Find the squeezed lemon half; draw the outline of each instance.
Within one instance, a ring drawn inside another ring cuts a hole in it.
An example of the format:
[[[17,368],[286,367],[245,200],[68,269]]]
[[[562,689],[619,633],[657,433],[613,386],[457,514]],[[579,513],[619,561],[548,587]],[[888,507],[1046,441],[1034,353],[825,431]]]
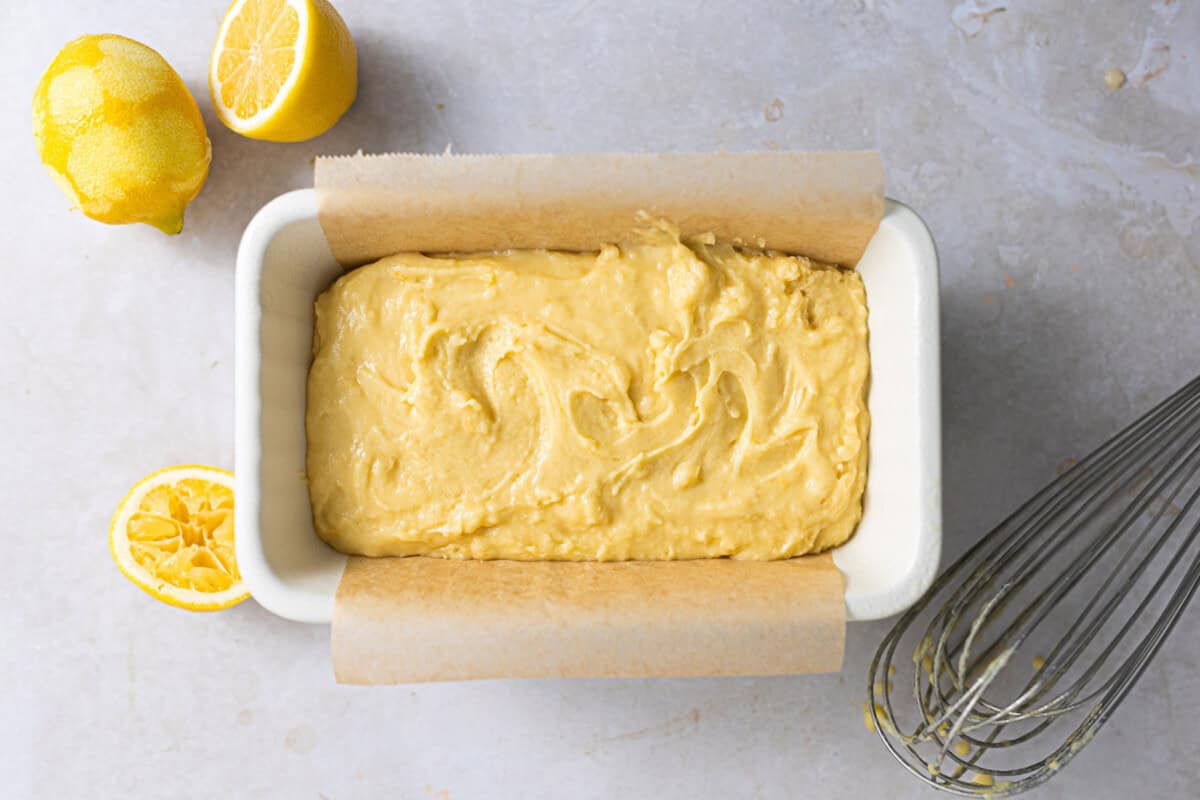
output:
[[[214,467],[197,465],[172,466],[152,473],[135,484],[118,506],[110,524],[109,541],[112,556],[121,572],[136,585],[158,600],[189,610],[210,611],[227,608],[246,599],[250,594],[241,581],[234,550],[234,500],[232,472]]]
[[[222,22],[210,61],[209,88],[218,117],[232,130],[251,138],[285,142],[308,140],[325,132],[351,107],[357,91],[357,62],[355,46],[344,21],[326,0],[234,0]]]

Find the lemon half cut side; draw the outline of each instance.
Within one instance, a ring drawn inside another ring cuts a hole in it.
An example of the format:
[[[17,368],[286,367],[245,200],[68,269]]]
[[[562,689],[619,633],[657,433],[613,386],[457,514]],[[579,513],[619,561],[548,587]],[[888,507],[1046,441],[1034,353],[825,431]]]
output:
[[[342,18],[327,0],[234,0],[222,21],[210,61],[209,86],[213,104],[220,119],[232,130],[247,137],[280,142],[302,141],[320,135],[334,125],[353,103],[357,89],[357,58],[354,43]]]

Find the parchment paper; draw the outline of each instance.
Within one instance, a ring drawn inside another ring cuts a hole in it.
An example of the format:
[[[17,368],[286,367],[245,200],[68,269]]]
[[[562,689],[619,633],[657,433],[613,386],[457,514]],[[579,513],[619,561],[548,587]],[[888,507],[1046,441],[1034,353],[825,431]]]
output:
[[[829,554],[765,563],[719,559],[702,561],[598,563],[561,562],[459,561],[431,558],[375,559],[351,557],[338,591],[332,630],[335,674],[340,683],[369,684],[504,677],[583,677],[777,674],[837,671],[841,665],[844,635],[843,581]]]
[[[332,633],[333,670],[341,683],[379,684],[500,677],[585,677],[779,674],[838,671],[844,642],[843,580],[828,554],[775,562],[730,561],[603,563],[463,561],[428,558],[350,558],[336,594]],[[768,153],[748,154],[456,156],[399,155],[319,158],[314,171],[322,225],[337,260],[350,267],[402,251],[455,252],[528,247],[587,250],[622,239],[634,228],[640,210],[672,220],[685,235],[713,231],[717,236],[853,267],[877,227],[883,208],[882,166],[877,153]]]
[[[741,154],[438,156],[407,154],[321,158],[315,164],[315,184],[320,196],[321,221],[335,258],[352,267],[399,252],[464,252],[493,249],[545,247],[587,251],[620,240],[629,233],[640,210],[676,223],[684,235],[713,232],[718,238],[802,254],[821,261],[849,266],[856,263],[877,226],[883,210],[883,174],[878,152],[820,153],[758,152]]]

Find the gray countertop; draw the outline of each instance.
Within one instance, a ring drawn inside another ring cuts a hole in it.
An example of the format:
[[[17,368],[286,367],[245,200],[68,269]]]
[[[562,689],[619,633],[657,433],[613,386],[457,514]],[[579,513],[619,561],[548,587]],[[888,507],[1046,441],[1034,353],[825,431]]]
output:
[[[1186,2],[1035,3],[939,2],[844,0],[806,4],[751,2],[338,2],[360,48],[361,82],[358,104],[329,135],[295,146],[255,142],[233,135],[212,116],[204,75],[223,2],[6,3],[0,13],[5,168],[0,226],[9,256],[0,310],[5,507],[0,634],[0,770],[8,797],[382,797],[421,800],[486,797],[928,797],[862,725],[863,671],[887,623],[851,625],[842,675],[705,680],[509,681],[370,689],[336,687],[330,672],[327,628],[286,623],[250,602],[218,615],[190,615],[153,602],[126,582],[108,560],[107,519],[129,484],[153,468],[186,461],[233,466],[233,260],[241,231],[256,209],[280,192],[310,185],[313,155],[366,151],[547,152],[879,147],[885,155],[889,194],[914,206],[932,227],[942,259],[946,552],[955,554],[1055,473],[1200,369],[1200,7]],[[106,228],[72,212],[36,160],[27,108],[37,77],[61,45],[83,32],[119,32],[158,48],[184,77],[204,110],[215,154],[210,178],[175,239],[146,227]],[[1200,779],[1194,709],[1200,701],[1200,608],[1193,607],[1131,698],[1095,742],[1039,797],[1184,797]],[[1105,88],[1103,73],[1118,66],[1130,79],[1118,92]]]

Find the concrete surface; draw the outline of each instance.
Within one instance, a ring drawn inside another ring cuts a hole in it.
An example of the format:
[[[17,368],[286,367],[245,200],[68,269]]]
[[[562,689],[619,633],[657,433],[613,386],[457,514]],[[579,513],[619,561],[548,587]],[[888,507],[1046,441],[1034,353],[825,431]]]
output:
[[[955,553],[1080,454],[1200,370],[1200,7],[1184,2],[1008,3],[875,0],[818,2],[508,2],[340,0],[360,49],[360,100],[334,131],[308,144],[276,145],[238,138],[214,119],[204,82],[208,55],[224,2],[5,3],[0,11],[3,174],[0,227],[8,262],[0,309],[5,514],[0,589],[0,774],[5,797],[383,797],[410,800],[523,797],[790,798],[924,797],[930,794],[897,767],[861,722],[861,676],[886,623],[853,625],[841,676],[725,680],[495,682],[366,690],[332,684],[326,629],[282,622],[250,602],[222,615],[191,615],[154,603],[120,577],[105,551],[108,516],[127,487],[146,471],[178,461],[232,465],[233,267],[237,238],[255,210],[279,192],[310,185],[312,156],[357,150],[568,151],[879,147],[885,154],[890,194],[913,205],[931,224],[943,259],[946,550]],[[36,160],[27,108],[37,76],[64,42],[84,32],[120,32],[158,48],[182,74],[203,107],[215,153],[211,176],[176,239],[145,227],[107,228],[72,212]],[[1195,790],[1200,739],[1192,713],[1200,699],[1200,608],[1193,608],[1115,721],[1040,797],[1183,797]],[[1102,75],[1117,66],[1130,76],[1124,89],[1107,90]]]

